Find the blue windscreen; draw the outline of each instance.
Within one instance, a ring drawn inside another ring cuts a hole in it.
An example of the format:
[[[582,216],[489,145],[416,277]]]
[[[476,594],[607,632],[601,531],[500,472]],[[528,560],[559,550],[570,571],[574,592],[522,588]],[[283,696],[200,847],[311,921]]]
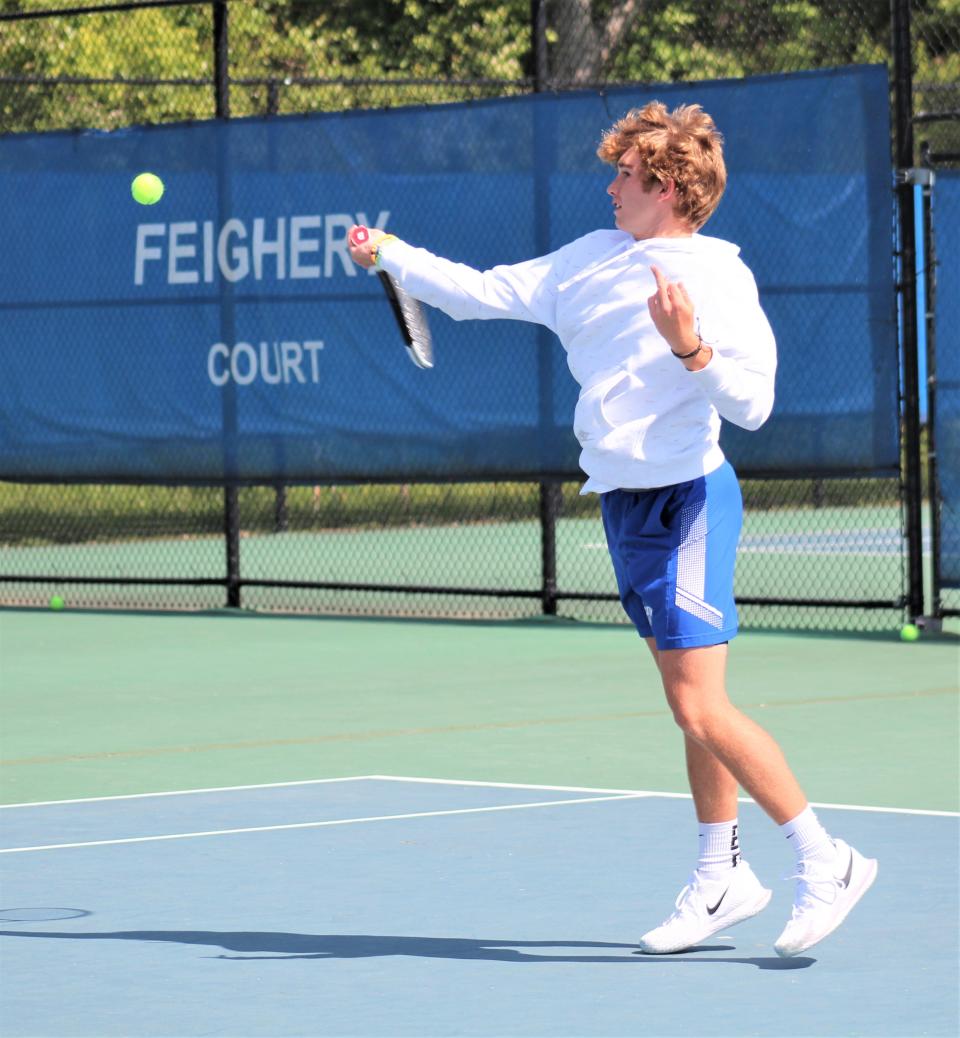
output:
[[[345,233],[354,221],[378,225],[442,255],[482,268],[529,258],[611,222],[607,168],[594,155],[602,131],[629,109],[658,97],[670,105],[701,102],[726,136],[729,190],[705,232],[740,243],[778,338],[780,360],[775,415],[760,434],[726,429],[723,444],[742,474],[897,470],[897,339],[891,252],[892,207],[887,79],[884,67],[862,67],[691,85],[662,85],[426,107],[0,138],[4,240],[0,255],[0,479],[197,482],[464,479],[580,474],[571,423],[577,392],[560,346],[545,331],[514,322],[456,323],[433,311],[436,368],[424,373],[408,363],[378,281],[349,263]],[[144,169],[161,175],[167,192],[155,207],[138,206],[130,197],[130,179]]]
[[[941,581],[945,586],[960,587],[960,171],[937,171],[933,195],[933,212],[937,260],[935,301],[937,388],[934,432],[937,452],[941,502]]]

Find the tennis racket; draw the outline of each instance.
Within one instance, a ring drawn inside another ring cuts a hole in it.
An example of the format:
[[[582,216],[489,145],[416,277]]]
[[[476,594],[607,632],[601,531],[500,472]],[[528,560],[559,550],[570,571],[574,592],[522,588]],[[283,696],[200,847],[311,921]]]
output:
[[[426,315],[420,303],[403,290],[394,278],[384,271],[378,269],[377,273],[392,309],[403,339],[407,353],[413,363],[421,369],[429,369],[433,367],[432,339]],[[365,227],[358,227],[353,234],[353,243],[362,244],[369,239],[369,233]]]

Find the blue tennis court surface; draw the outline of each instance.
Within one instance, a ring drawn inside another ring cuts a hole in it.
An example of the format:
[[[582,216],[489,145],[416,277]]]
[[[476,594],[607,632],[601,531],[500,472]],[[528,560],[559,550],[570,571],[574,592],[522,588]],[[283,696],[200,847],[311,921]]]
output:
[[[394,779],[375,777],[7,807],[0,811],[4,834],[2,904],[2,1034],[10,1036],[312,1036],[957,1035],[957,815],[823,807],[817,811],[829,829],[881,861],[877,885],[838,932],[801,958],[780,961],[771,948],[791,909],[790,856],[779,834],[750,802],[740,805],[744,854],[775,895],[766,912],[684,954],[654,958],[637,953],[636,939],[668,914],[696,848],[689,799],[660,794]]]
[[[887,528],[835,529],[779,533],[745,534],[742,539],[738,551],[749,553],[798,554],[806,556],[827,555],[850,556],[874,555],[900,558],[903,553],[903,534],[896,526]],[[930,530],[924,530],[922,549],[927,554],[931,549]]]

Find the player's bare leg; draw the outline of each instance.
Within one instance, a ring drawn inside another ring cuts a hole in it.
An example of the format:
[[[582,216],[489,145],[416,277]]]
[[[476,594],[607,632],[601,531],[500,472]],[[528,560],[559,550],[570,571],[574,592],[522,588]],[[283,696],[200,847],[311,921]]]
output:
[[[705,823],[718,823],[736,818],[737,812],[738,782],[722,763],[707,749],[696,742],[690,736],[684,735],[688,781],[693,796],[697,819]],[[660,664],[659,652],[654,638],[646,638],[646,643],[659,670]]]
[[[685,733],[687,771],[699,825],[700,861],[676,901],[675,911],[658,927],[645,934],[640,941],[640,948],[649,954],[666,954],[685,950],[717,932],[756,915],[768,904],[772,893],[763,887],[739,853],[737,815],[738,782],[722,762],[707,749]],[[653,638],[647,638],[647,643],[663,678],[662,657]]]
[[[688,736],[684,734],[687,772],[690,788],[693,795],[697,818],[701,822],[715,824],[737,817],[739,784],[737,780],[714,754]]]
[[[807,800],[774,738],[729,702],[725,686],[727,646],[723,645],[660,651],[658,661],[665,692],[674,717],[687,738],[707,753],[688,754],[688,765],[695,802],[704,801],[704,806],[729,796],[730,782],[723,774],[724,768],[770,816],[779,825],[795,817],[807,807]],[[718,769],[707,761],[706,756],[713,756],[723,767]],[[719,779],[724,785],[719,793],[710,786]]]
[[[831,840],[819,824],[775,740],[731,703],[725,690],[726,645],[659,651],[648,641],[660,671],[668,702],[685,738],[688,774],[699,821],[719,823],[736,818],[736,791],[739,783],[795,843],[798,856],[797,891],[792,917],[774,947],[782,957],[799,954],[835,930],[874,881],[878,865],[842,842]],[[677,911],[663,924],[640,939],[642,949],[652,954],[678,951],[759,912],[771,898],[737,854],[727,873],[702,873],[699,867],[677,900]],[[733,847],[739,850],[734,829]]]

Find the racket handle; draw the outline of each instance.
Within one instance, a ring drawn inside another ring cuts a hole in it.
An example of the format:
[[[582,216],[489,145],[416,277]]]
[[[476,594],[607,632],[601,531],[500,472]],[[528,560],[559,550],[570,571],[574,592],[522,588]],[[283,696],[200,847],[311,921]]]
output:
[[[358,245],[362,244],[369,240],[369,233],[366,227],[360,226],[355,229],[351,236],[353,244]]]

